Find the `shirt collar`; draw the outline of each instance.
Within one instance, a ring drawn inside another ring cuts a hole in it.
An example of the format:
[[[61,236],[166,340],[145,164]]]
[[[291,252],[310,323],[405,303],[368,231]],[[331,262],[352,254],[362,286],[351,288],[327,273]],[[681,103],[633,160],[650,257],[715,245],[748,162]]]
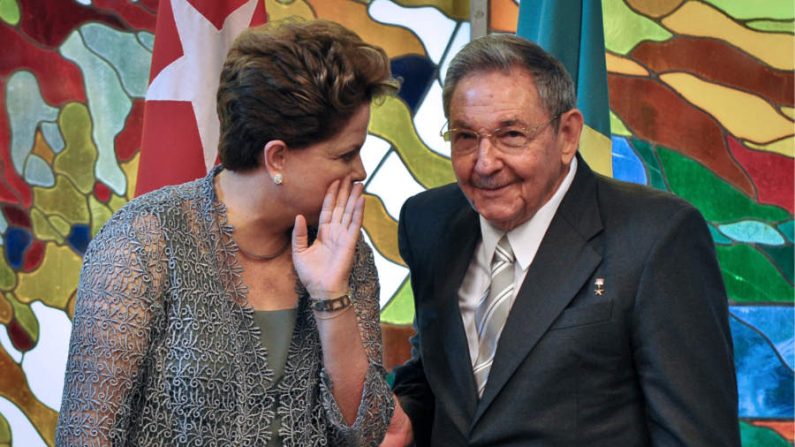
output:
[[[532,218],[506,233],[513,252],[522,270],[526,270],[534,258],[542,240],[562,200],[572,183],[577,169],[577,158],[573,157],[569,171],[561,184],[553,195],[535,214]],[[505,233],[495,227],[483,217],[479,215],[483,246],[488,260],[492,259],[497,244]]]

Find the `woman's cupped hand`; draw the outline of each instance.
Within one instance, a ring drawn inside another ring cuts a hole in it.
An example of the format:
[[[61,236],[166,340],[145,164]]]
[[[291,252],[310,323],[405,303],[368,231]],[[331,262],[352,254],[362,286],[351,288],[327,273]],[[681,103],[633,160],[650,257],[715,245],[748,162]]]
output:
[[[292,237],[292,255],[294,266],[300,280],[312,298],[319,299],[335,298],[348,293],[348,281],[353,262],[355,249],[363,219],[364,209],[363,184],[352,182],[349,175],[343,179],[334,181],[327,189],[320,214],[316,239],[309,245],[306,218],[302,215],[296,216]]]

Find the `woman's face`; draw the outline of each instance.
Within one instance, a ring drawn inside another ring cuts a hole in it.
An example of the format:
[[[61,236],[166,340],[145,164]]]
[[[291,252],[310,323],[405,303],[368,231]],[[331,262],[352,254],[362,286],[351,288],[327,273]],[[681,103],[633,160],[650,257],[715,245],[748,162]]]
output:
[[[302,149],[287,150],[283,172],[284,181],[281,187],[285,195],[285,202],[298,214],[303,214],[310,225],[316,225],[326,190],[333,181],[350,176],[350,182],[364,181],[366,174],[359,154],[366,138],[371,106],[367,103],[359,108],[347,123],[337,134],[326,141],[314,144]]]

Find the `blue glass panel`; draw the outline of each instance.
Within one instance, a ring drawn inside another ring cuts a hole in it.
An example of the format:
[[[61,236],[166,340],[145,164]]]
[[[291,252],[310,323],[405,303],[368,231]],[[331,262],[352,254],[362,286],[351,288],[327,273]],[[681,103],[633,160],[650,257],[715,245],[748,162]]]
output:
[[[69,246],[82,256],[85,252],[90,239],[90,229],[88,225],[82,224],[77,224],[72,227],[71,231],[66,240]]]
[[[738,222],[720,225],[719,226],[720,231],[729,237],[739,242],[748,243],[757,243],[771,245],[783,245],[785,241],[781,234],[772,227],[766,223],[752,220],[746,220]]]
[[[773,345],[780,356],[790,369],[795,368],[795,307],[791,306],[731,306],[730,311],[733,316],[746,323],[762,334]]]
[[[32,237],[30,233],[25,229],[10,225],[4,235],[5,254],[8,264],[15,270],[19,270],[23,267],[24,256],[25,252],[31,243]]]
[[[793,400],[795,396],[793,392],[793,370],[788,367],[777,354],[767,338],[737,318],[732,315],[730,322],[734,344],[735,364],[737,376],[739,395],[739,416],[743,418],[792,418],[795,413],[793,406]]]
[[[424,97],[426,92],[434,78],[436,67],[430,59],[414,55],[401,56],[391,60],[391,67],[393,76],[402,80],[399,95],[408,105],[413,116]]]
[[[647,185],[647,177],[645,168],[642,162],[624,137],[612,135],[612,156],[613,174],[614,178],[625,181],[635,183]]]

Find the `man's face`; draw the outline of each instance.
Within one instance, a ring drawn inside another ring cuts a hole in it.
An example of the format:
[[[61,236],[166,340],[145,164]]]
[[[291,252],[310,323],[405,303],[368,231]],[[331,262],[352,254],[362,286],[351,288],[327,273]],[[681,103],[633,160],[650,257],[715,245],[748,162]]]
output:
[[[460,187],[476,211],[495,226],[507,231],[529,220],[552,196],[566,175],[571,161],[575,154],[582,125],[582,115],[575,109],[561,115],[559,128],[545,124],[554,118],[545,111],[530,73],[522,69],[515,68],[508,72],[495,71],[474,73],[460,80],[451,97],[449,128],[469,130],[486,135],[497,129],[536,129],[525,134],[531,137],[526,145],[506,150],[493,142],[511,137],[481,137],[474,150],[457,152],[455,140],[451,142],[452,164]],[[475,139],[470,136],[470,144]]]

